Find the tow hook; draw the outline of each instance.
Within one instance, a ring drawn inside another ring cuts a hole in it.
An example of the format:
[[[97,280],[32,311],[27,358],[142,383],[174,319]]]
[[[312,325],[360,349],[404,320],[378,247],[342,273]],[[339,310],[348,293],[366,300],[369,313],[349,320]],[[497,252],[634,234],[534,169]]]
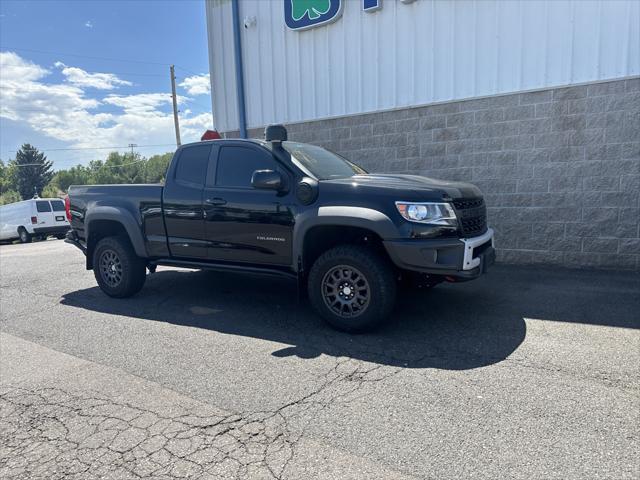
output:
[[[454,277],[450,276],[445,276],[446,281],[449,282],[454,283],[458,280]]]

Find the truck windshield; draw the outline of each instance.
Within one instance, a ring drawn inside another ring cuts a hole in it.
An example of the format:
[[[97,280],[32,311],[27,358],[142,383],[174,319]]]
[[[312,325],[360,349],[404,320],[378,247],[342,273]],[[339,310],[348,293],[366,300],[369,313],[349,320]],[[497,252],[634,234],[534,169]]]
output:
[[[364,169],[340,156],[321,147],[308,144],[285,141],[282,145],[291,155],[294,161],[304,170],[308,171],[319,180],[326,180],[334,178],[342,178],[367,173]]]

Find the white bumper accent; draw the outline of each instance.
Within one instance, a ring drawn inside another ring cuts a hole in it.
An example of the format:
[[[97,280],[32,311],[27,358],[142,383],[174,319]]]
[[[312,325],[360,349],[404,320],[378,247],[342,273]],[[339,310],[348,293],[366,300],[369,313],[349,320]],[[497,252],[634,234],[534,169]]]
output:
[[[473,258],[473,252],[475,248],[490,241],[493,248],[494,244],[494,233],[493,229],[489,228],[486,233],[480,236],[467,239],[460,239],[465,245],[463,264],[463,270],[470,270],[480,265],[480,258]]]

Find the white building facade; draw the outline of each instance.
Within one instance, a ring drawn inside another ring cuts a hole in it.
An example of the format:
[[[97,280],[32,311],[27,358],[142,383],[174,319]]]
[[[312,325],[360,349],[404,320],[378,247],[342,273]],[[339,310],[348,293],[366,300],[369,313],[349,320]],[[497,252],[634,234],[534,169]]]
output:
[[[476,182],[485,192],[492,223],[496,226],[500,259],[513,262],[640,269],[639,211],[640,143],[640,2],[633,0],[514,0],[508,1],[428,0],[206,0],[214,119],[216,129],[233,137],[244,127],[255,136],[269,123],[286,123],[293,138],[324,145],[375,171],[413,173]],[[559,203],[565,207],[554,219]]]

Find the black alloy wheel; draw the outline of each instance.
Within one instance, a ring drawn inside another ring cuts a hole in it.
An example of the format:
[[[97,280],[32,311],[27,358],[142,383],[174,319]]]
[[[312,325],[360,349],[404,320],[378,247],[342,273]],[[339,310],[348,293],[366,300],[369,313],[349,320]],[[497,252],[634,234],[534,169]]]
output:
[[[337,315],[346,318],[351,318],[356,317],[365,312],[369,305],[371,292],[367,279],[357,268],[347,265],[338,265],[329,270],[325,275],[322,282],[323,298],[325,305]]]
[[[114,288],[118,286],[122,280],[122,264],[116,252],[110,249],[107,249],[102,252],[100,259],[100,269],[102,277],[107,285],[112,288]]]

